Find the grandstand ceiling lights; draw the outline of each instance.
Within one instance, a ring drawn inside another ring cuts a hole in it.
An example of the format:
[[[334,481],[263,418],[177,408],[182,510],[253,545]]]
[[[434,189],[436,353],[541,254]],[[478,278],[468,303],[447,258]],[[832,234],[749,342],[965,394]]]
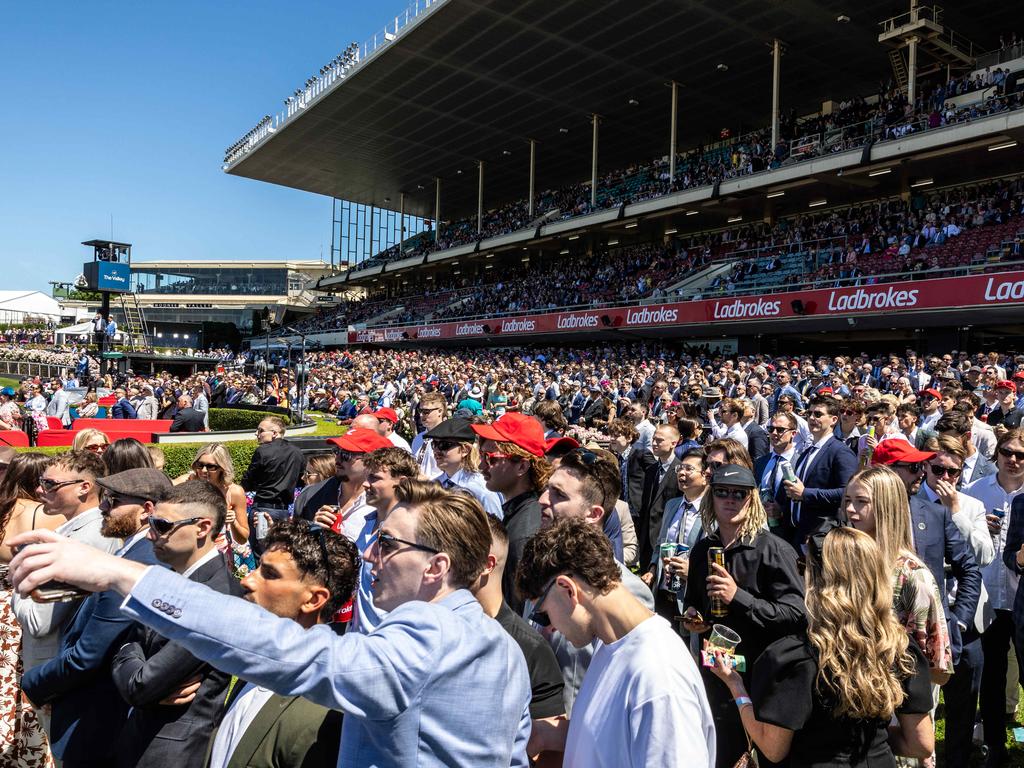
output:
[[[625,230],[626,229],[632,229],[638,227],[638,222],[634,221],[624,225]]]
[[[933,178],[928,178],[924,179],[921,179],[910,184],[910,188],[917,188],[931,185],[935,182]]]
[[[608,241],[608,246],[611,246],[618,245],[619,241],[617,239],[613,239]]]
[[[700,212],[697,210],[688,210],[690,211],[686,211],[685,215],[688,216],[696,215]]]
[[[989,152],[1012,148],[1017,146],[1018,142],[1015,140],[1008,141],[992,145],[987,148]]]
[[[636,99],[634,98],[630,98],[627,103],[631,106],[639,106],[640,102]]]
[[[779,190],[780,191],[771,192],[765,195],[767,199],[779,198],[786,195],[785,191]]]
[[[810,202],[808,207],[810,208],[823,206],[827,204],[827,199],[820,199],[815,201]]]
[[[675,234],[679,231],[675,228],[670,228],[665,230],[664,234],[669,235]]]
[[[559,251],[560,256],[561,255],[566,255],[570,253],[569,249],[563,249]]]
[[[723,63],[719,63],[716,68],[718,72],[726,72],[729,70],[729,66],[727,64]]]
[[[869,172],[868,175],[870,177],[875,177],[885,175],[890,173],[894,170],[891,166],[886,168],[879,169]]]
[[[844,14],[841,14],[836,17],[836,22],[843,24],[849,23],[851,20],[849,16]]]
[[[742,221],[743,218],[742,215],[738,215],[730,217],[727,220],[728,223],[736,223]]]
[[[578,240],[580,237],[579,233],[574,235],[572,235],[568,236],[567,240],[571,241]]]

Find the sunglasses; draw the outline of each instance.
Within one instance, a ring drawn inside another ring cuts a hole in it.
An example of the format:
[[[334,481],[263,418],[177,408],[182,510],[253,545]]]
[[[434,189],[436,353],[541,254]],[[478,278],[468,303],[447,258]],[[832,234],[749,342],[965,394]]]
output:
[[[557,575],[548,584],[535,604],[530,616],[530,620],[541,628],[550,626],[550,619],[546,611],[542,610],[541,607],[545,601],[550,591],[556,582]]]
[[[499,452],[486,452],[481,455],[489,461],[487,462],[495,462],[501,460],[510,460],[518,458],[510,455]]]
[[[589,467],[593,465],[597,462],[598,458],[597,454],[585,448],[580,447],[573,450],[566,456],[570,455],[575,456],[581,460],[583,464]]]
[[[321,554],[326,575],[326,581],[329,583],[332,579],[332,571],[329,554],[326,543],[326,529],[322,526],[314,522],[310,522],[308,528],[308,532],[317,538]]]
[[[896,462],[890,466],[896,467],[903,468],[907,470],[912,473],[916,474],[920,472],[922,467],[922,462],[914,462],[910,463]]]
[[[204,519],[201,517],[193,517],[177,521],[173,521],[151,515],[148,518],[148,524],[150,529],[156,536],[161,537],[167,536],[177,529],[189,525],[195,524]]]
[[[41,477],[39,480],[39,485],[45,493],[50,493],[60,488],[78,483],[83,482],[82,478],[62,481],[53,480],[49,478]]]
[[[790,431],[794,431],[793,428],[780,426],[770,426],[766,432],[778,434],[783,434]]]
[[[949,476],[950,478],[955,479],[960,476],[962,470],[958,468],[945,467],[934,464],[928,464],[933,476],[938,477]]]
[[[107,510],[120,506],[133,503],[144,504],[148,499],[141,497],[129,495],[122,495],[110,493],[104,493],[100,501],[100,509]]]
[[[1004,447],[999,449],[997,453],[1006,458],[1011,458],[1019,463],[1024,462],[1024,452],[1012,450]]]
[[[713,494],[715,498],[724,499],[730,498],[737,501],[740,501],[748,497],[751,493],[751,489],[734,489],[722,487],[715,487],[713,490]]]
[[[818,418],[822,418],[826,417],[830,415],[827,411],[817,410],[813,410],[815,411],[811,411],[806,414],[810,417]]]
[[[218,464],[213,463],[195,462],[192,466],[194,470],[198,471],[205,470],[208,472],[222,471],[222,467]]]
[[[708,470],[712,471],[712,472],[720,468],[725,465],[725,462],[719,461],[708,461],[706,465]]]
[[[335,449],[332,451],[337,462],[345,463],[351,461],[359,455],[357,453],[340,449]]]
[[[431,447],[434,452],[445,453],[460,445],[459,441],[449,440],[443,440],[433,439]]]
[[[391,534],[380,532],[377,538],[377,544],[382,556],[395,552],[399,549],[399,543],[413,549],[430,553],[435,555],[440,554],[440,550],[396,537]]]
[[[96,453],[102,453],[106,451],[109,446],[106,444],[93,444],[85,446],[85,450],[87,450]]]

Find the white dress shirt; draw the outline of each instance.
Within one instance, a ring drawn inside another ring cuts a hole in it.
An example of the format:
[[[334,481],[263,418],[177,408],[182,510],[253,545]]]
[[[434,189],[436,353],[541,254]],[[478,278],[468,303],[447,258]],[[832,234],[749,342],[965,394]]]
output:
[[[977,499],[958,490],[959,512],[952,516],[952,520],[971,549],[979,567],[984,567],[993,561],[995,554],[992,538],[987,526],[985,504]],[[925,481],[921,486],[921,493],[927,500],[941,505],[941,500]]]
[[[212,746],[209,764],[209,768],[226,768],[245,733],[263,707],[274,694],[270,689],[259,687],[243,681],[237,681],[242,687],[241,691],[234,699],[223,717]]]
[[[1005,546],[1009,523],[1011,505],[1014,499],[1024,491],[1024,486],[1010,492],[1005,491],[999,483],[997,473],[975,481],[964,488],[964,494],[980,501],[986,514],[991,514],[993,509],[1003,512],[999,534],[991,535],[994,556],[991,562],[981,568],[983,580],[993,609],[1011,611],[1013,607],[1019,576],[1004,565],[1002,556]]]

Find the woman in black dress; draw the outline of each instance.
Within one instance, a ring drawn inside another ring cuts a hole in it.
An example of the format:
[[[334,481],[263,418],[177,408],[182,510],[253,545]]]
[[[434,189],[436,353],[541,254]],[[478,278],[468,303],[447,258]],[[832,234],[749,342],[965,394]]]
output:
[[[783,638],[770,645],[753,666],[748,695],[744,679],[726,664],[716,663],[714,673],[728,686],[749,736],[766,757],[777,762],[788,757],[791,768],[895,768],[894,754],[923,759],[931,754],[934,744],[928,662],[897,620],[892,609],[891,577],[878,546],[867,534],[830,523],[814,534],[808,542],[806,603],[808,626],[806,635]],[[889,726],[895,713],[897,725]]]
[[[691,549],[685,601],[684,627],[691,632],[702,633],[718,623],[732,629],[741,639],[737,652],[745,656],[748,671],[767,646],[779,638],[804,631],[805,623],[802,580],[799,576],[796,553],[790,545],[768,531],[766,513],[756,490],[756,481],[749,467],[732,463],[714,469],[710,491],[705,493],[701,507],[702,526],[708,535]],[[744,751],[746,744],[740,719],[728,689],[706,667],[701,670],[715,722],[717,751],[716,764],[720,768],[731,768]],[[723,547],[725,566],[709,569],[708,552],[710,547]],[[726,615],[713,617],[713,600],[721,602]]]

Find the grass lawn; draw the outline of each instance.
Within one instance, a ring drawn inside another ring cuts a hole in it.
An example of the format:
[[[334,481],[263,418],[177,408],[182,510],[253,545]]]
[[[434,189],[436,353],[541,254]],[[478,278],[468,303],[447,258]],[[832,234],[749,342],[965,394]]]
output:
[[[939,767],[946,765],[944,755],[945,751],[944,736],[945,727],[944,706],[940,695],[940,702],[936,714],[936,762]],[[1005,765],[1009,768],[1024,768],[1024,745],[1017,743],[1014,739],[1009,724],[1007,730],[1007,740],[1008,760]],[[984,759],[981,755],[980,748],[976,746],[969,765],[962,768],[981,768],[984,764]],[[1024,723],[1024,697],[1021,698],[1012,728]],[[950,768],[961,768],[959,765]]]
[[[13,387],[16,391],[19,385],[20,385],[20,381],[18,379],[7,377],[0,377],[0,388],[7,387]]]
[[[346,431],[347,427],[339,425],[335,422],[333,418],[320,414],[306,413],[307,416],[317,422],[317,429],[313,434],[327,437],[341,435]]]

